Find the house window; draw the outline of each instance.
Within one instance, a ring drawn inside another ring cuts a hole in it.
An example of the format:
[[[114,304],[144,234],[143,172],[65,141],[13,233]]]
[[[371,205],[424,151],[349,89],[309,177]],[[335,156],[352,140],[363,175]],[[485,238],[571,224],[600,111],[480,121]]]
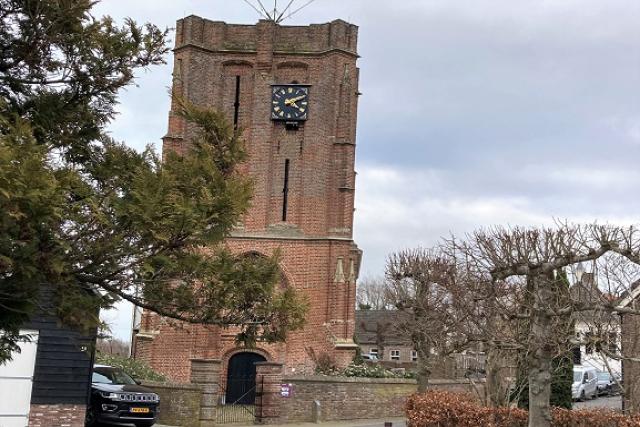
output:
[[[400,359],[400,350],[391,350],[390,353],[390,359],[393,360],[399,361]]]
[[[416,350],[412,350],[411,353],[411,359],[413,362],[417,362],[418,358],[418,355]]]
[[[378,356],[378,349],[376,348],[371,348],[369,352],[369,354]]]

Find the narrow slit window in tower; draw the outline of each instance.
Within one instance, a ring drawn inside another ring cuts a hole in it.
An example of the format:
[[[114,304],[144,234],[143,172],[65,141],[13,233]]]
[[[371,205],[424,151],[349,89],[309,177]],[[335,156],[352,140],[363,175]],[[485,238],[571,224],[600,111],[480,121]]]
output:
[[[287,208],[288,202],[289,178],[290,160],[286,158],[285,162],[284,175],[283,197],[283,201],[282,220],[283,222],[287,220]]]
[[[239,109],[240,103],[240,77],[238,74],[235,79],[235,91],[234,112],[234,129],[237,130],[238,128]]]

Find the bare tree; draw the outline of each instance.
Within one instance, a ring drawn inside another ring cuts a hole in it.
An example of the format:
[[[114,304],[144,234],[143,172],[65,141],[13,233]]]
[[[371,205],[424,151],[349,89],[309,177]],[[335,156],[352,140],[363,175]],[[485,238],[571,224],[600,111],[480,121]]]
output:
[[[611,316],[622,313],[636,315],[640,313],[632,308],[618,306],[615,294],[590,291],[589,298],[576,298],[563,287],[559,287],[555,271],[585,262],[600,262],[611,265],[610,256],[617,256],[620,265],[640,262],[640,237],[634,227],[625,228],[603,225],[580,226],[567,224],[559,224],[550,228],[496,228],[475,232],[464,241],[449,240],[443,249],[458,265],[457,270],[471,271],[474,282],[469,284],[472,289],[479,283],[489,284],[475,298],[485,310],[485,340],[489,343],[498,343],[502,346],[509,345],[526,354],[529,386],[529,427],[550,427],[551,417],[549,401],[553,358],[566,351],[568,345],[576,345],[576,340],[567,320],[590,312]],[[526,328],[525,333],[503,333],[495,327],[496,321]],[[505,287],[512,292],[499,294],[495,292]],[[622,282],[610,286],[620,292]]]
[[[456,266],[450,257],[436,250],[412,249],[391,254],[388,259],[386,269],[386,284],[385,299],[399,311],[397,329],[410,337],[418,355],[418,391],[426,391],[433,366],[438,361],[458,351],[468,343],[473,331],[471,317],[472,293],[459,285],[468,283],[458,281]]]
[[[385,296],[385,281],[383,277],[379,277],[366,277],[358,281],[356,293],[356,301],[358,309],[362,309],[381,310],[391,308]]]
[[[96,345],[96,350],[104,354],[108,354],[113,355],[124,357],[129,357],[130,353],[130,347],[129,343],[117,338],[109,337],[98,339]]]

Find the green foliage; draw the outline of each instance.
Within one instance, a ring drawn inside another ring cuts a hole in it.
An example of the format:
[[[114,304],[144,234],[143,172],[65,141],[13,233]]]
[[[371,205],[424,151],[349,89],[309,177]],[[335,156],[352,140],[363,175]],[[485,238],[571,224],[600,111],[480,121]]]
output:
[[[236,166],[247,157],[241,137],[221,114],[181,102],[181,113],[198,132],[184,156],[166,152],[163,161],[150,147],[140,153],[108,137],[104,129],[115,113],[118,90],[132,83],[135,70],[164,62],[166,31],[149,24],[139,26],[129,19],[120,28],[108,17],[97,19],[91,15],[92,0],[56,1],[0,0],[0,13],[4,25],[0,27],[0,158],[0,328],[6,333],[0,338],[0,363],[15,350],[20,326],[35,312],[41,285],[52,288],[51,310],[66,324],[83,330],[99,326],[98,309],[111,307],[121,298],[162,315],[182,321],[224,326],[240,325],[238,339],[251,346],[258,340],[282,341],[288,331],[302,326],[306,305],[292,289],[282,288],[277,255],[263,256],[230,253],[222,243],[247,210],[252,196],[252,180],[236,172]]]
[[[348,377],[386,378],[415,378],[415,375],[409,372],[396,372],[389,370],[378,364],[373,365],[352,363],[338,374]]]
[[[566,354],[566,355],[554,358],[552,364],[552,374],[550,406],[568,409],[572,409],[572,400],[571,389],[573,378],[573,361],[571,353]],[[525,409],[529,408],[529,396],[528,383],[525,371],[521,367],[519,371],[517,391],[518,407]]]
[[[568,355],[554,359],[554,380],[551,385],[551,395],[550,402],[552,406],[568,409],[572,409],[572,393],[571,391],[573,379],[573,358],[571,353],[566,354]]]
[[[96,355],[96,364],[101,364],[120,368],[125,372],[135,379],[140,380],[145,380],[157,382],[165,382],[166,378],[164,375],[157,372],[144,362],[136,359],[114,355],[97,352]]]

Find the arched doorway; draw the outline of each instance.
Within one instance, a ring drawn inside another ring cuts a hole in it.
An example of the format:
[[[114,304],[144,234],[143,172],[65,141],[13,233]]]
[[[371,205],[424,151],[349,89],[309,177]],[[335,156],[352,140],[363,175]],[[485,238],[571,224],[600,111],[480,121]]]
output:
[[[227,379],[225,399],[226,404],[232,404],[253,405],[255,401],[256,371],[255,363],[258,362],[266,361],[265,357],[259,354],[250,352],[241,352],[232,356],[229,360],[227,372]]]

